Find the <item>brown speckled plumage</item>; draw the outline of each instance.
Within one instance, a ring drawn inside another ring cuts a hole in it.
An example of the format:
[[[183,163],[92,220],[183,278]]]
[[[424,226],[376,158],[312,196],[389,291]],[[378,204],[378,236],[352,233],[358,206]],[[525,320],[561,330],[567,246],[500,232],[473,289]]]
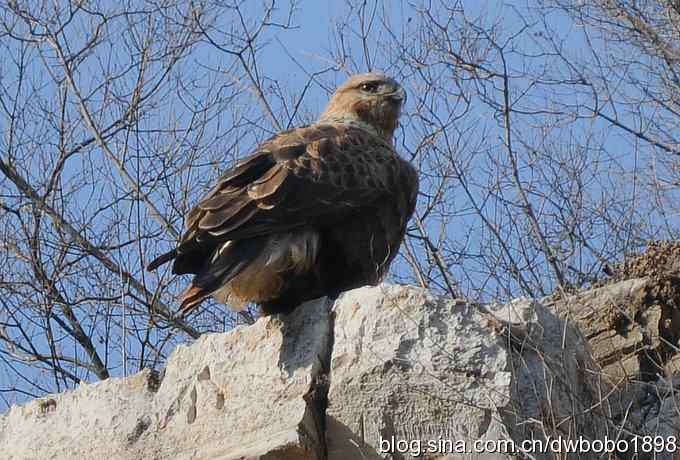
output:
[[[318,122],[309,126],[281,132],[260,145],[254,153],[224,173],[215,186],[187,215],[185,231],[176,249],[159,257],[149,265],[149,271],[174,258],[173,273],[197,275],[180,297],[180,314],[188,313],[209,295],[237,309],[250,302],[261,304],[263,313],[288,312],[303,301],[325,295],[334,296],[344,290],[381,281],[404,238],[407,222],[414,210],[418,186],[417,173],[411,165],[396,154],[392,141],[405,93],[395,81],[381,74],[355,75],[337,89]]]

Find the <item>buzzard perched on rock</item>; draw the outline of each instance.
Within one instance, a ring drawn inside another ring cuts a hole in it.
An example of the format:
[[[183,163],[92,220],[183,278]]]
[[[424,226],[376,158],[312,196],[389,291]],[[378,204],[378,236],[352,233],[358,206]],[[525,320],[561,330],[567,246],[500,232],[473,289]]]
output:
[[[418,186],[417,171],[394,151],[393,136],[406,94],[396,81],[380,73],[369,73],[352,76],[335,91],[319,120],[311,125],[280,132],[260,145],[254,153],[224,173],[215,186],[186,216],[186,229],[177,247],[148,264],[151,271],[174,258],[173,274],[196,274],[192,282],[180,296],[180,316],[190,311],[210,296],[239,310],[251,301],[259,304],[263,314],[287,313],[304,301],[326,295],[335,297],[342,291],[368,284],[378,284],[395,256],[404,237],[407,223],[415,208]]]

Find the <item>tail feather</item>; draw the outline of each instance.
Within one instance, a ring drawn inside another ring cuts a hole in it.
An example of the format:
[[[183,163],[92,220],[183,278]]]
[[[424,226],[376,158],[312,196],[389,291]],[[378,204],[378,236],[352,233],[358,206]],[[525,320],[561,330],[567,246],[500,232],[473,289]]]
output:
[[[176,317],[183,317],[205,300],[213,292],[205,289],[205,288],[191,284],[179,295],[180,306],[178,310],[175,314]]]
[[[181,317],[189,313],[215,292],[244,271],[250,264],[254,262],[266,247],[267,237],[259,237],[246,240],[226,243],[221,247],[214,249],[220,253],[217,258],[207,259],[203,268],[194,278],[189,286],[179,296],[180,305],[177,315]]]
[[[153,271],[162,265],[174,259],[179,255],[176,249],[174,249],[158,257],[148,264],[147,269],[149,272]]]

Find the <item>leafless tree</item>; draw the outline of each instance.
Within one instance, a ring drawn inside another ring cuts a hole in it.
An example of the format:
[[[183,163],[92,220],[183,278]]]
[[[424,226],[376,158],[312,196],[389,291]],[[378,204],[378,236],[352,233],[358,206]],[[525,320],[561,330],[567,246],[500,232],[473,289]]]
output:
[[[604,268],[653,238],[678,238],[680,167],[680,21],[677,1],[663,0],[642,3],[622,0],[543,0],[488,6],[453,1],[349,1],[337,7],[323,53],[300,55],[286,41],[305,27],[305,4],[214,0],[114,2],[59,2],[11,0],[0,3],[0,261],[0,393],[5,404],[93,380],[159,366],[177,343],[254,319],[255,310],[239,318],[220,305],[210,304],[188,321],[174,318],[175,297],[186,281],[168,272],[144,273],[143,264],[176,243],[187,210],[225,168],[275,131],[311,122],[337,83],[353,72],[381,69],[403,81],[409,96],[396,142],[401,153],[419,167],[421,178],[420,205],[390,279],[481,300],[544,295],[586,286],[601,277]]]
[[[455,280],[467,297],[506,298],[518,295],[540,296],[584,286],[601,277],[605,267],[654,238],[676,238],[678,230],[678,83],[680,38],[675,2],[647,2],[644,11],[634,2],[559,2],[541,1],[503,5],[472,6],[464,2],[439,2],[394,5],[350,2],[350,18],[338,23],[336,59],[353,69],[375,66],[386,68],[410,85],[408,112],[401,138],[402,150],[419,164],[423,184],[419,211],[403,253],[411,270],[405,276],[428,286],[456,292]],[[364,57],[346,53],[353,39]]]

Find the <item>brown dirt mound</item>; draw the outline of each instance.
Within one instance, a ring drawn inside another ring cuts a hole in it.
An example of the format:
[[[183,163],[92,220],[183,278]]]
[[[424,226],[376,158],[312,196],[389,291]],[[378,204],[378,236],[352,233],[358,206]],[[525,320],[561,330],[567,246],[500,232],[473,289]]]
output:
[[[613,270],[614,274],[611,281],[616,282],[628,279],[650,276],[652,277],[673,274],[680,274],[680,241],[650,241],[647,246],[646,250],[641,254],[626,257],[624,261],[616,265]]]
[[[622,305],[613,305],[609,318],[609,328],[621,335],[626,335],[627,330],[639,327],[645,346],[639,348],[639,367],[641,380],[654,380],[677,353],[680,340],[680,241],[650,241],[642,254],[629,256],[610,271],[611,278],[602,282],[602,286],[636,278],[645,278],[649,280],[638,294],[630,298]],[[646,316],[655,317],[645,313],[655,308],[660,308],[660,319],[649,324],[643,320]]]

